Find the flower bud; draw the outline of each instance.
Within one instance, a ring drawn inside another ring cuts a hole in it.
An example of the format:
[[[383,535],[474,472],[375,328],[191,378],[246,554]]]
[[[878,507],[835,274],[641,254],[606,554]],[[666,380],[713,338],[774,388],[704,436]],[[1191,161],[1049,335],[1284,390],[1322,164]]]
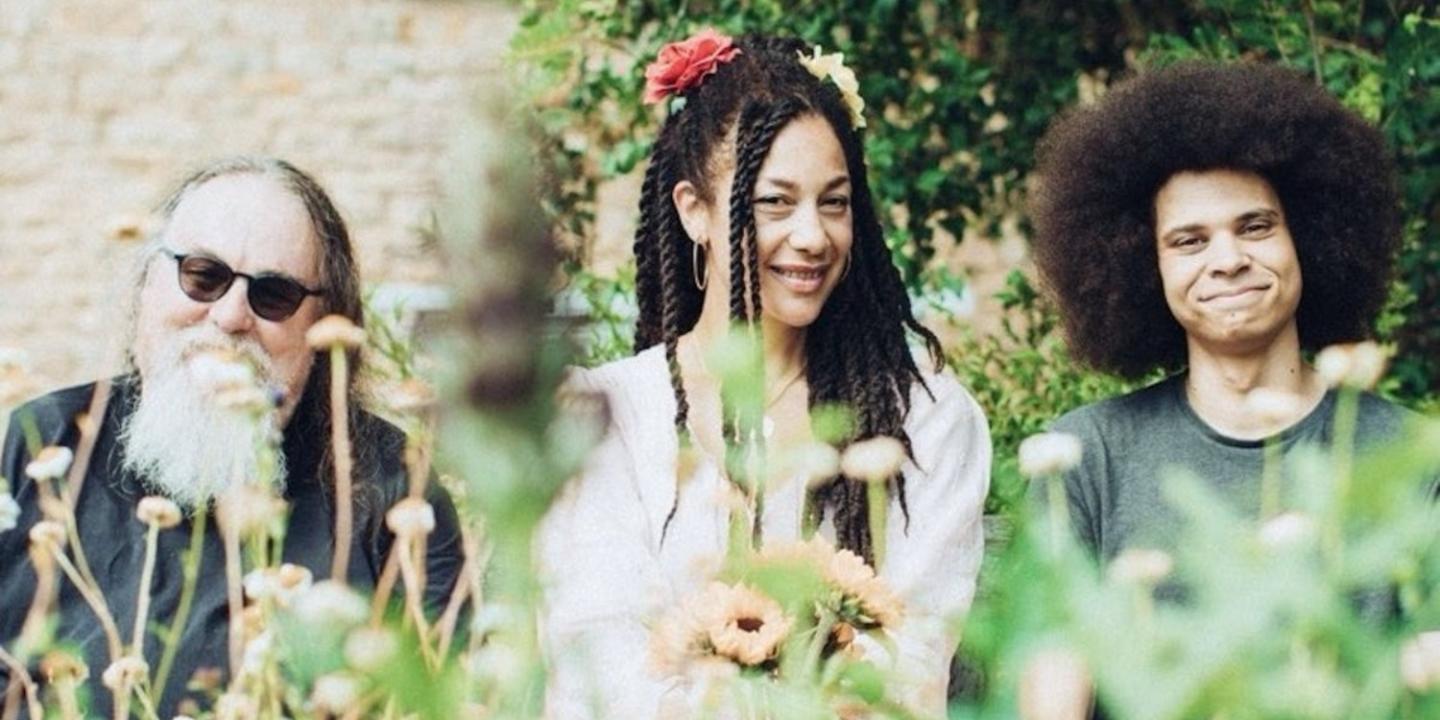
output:
[[[102,674],[102,682],[104,686],[118,692],[126,693],[137,684],[145,680],[149,671],[149,667],[145,660],[139,657],[131,655],[122,657],[113,662]]]
[[[1440,684],[1440,631],[1426,631],[1404,642],[1401,646],[1399,654],[1400,675],[1406,687],[1414,692],[1421,693],[1430,691]]]
[[[8,494],[0,493],[0,532],[11,530],[16,526],[21,510],[17,502]]]
[[[243,585],[246,596],[257,602],[269,600],[282,607],[289,607],[295,598],[311,586],[313,578],[311,571],[303,566],[286,563],[276,568],[260,568],[252,571],[243,578]]]
[[[1316,356],[1315,369],[1327,386],[1332,388],[1342,386],[1365,390],[1373,389],[1386,371],[1387,352],[1372,340],[1356,343],[1330,345],[1321,350]]]
[[[397,503],[386,514],[387,525],[397,537],[411,537],[427,534],[434,529],[436,522],[433,507],[427,502],[418,498],[405,498]]]
[[[318,710],[336,716],[344,715],[359,701],[363,688],[358,678],[351,674],[340,672],[323,675],[315,680],[310,700]]]
[[[142,499],[137,506],[137,518],[148,525],[154,525],[161,529],[169,529],[179,524],[181,517],[181,512],[177,504],[167,498],[156,496],[150,496]]]
[[[1019,468],[1022,475],[1032,478],[1046,476],[1057,475],[1067,471],[1079,464],[1083,453],[1082,445],[1078,437],[1066,433],[1054,432],[1047,432],[1027,437],[1020,445],[1018,450]]]
[[[353,668],[363,671],[375,671],[387,664],[398,652],[399,642],[391,631],[385,629],[367,628],[360,628],[350,634],[345,643],[344,656],[347,663]]]
[[[352,626],[365,621],[369,615],[369,607],[363,598],[352,589],[334,580],[324,580],[298,592],[292,603],[295,615],[305,624]]]
[[[306,333],[306,342],[314,350],[328,350],[335,347],[354,349],[362,347],[366,344],[366,335],[363,329],[355,325],[353,321],[343,315],[331,314],[314,323]]]
[[[89,675],[88,667],[79,657],[64,651],[55,650],[49,652],[41,659],[40,666],[41,671],[50,682],[55,682],[66,680],[81,682],[87,679]]]
[[[1316,524],[1309,516],[1298,512],[1286,512],[1267,520],[1259,529],[1258,538],[1262,546],[1271,550],[1276,550],[1294,546],[1307,541],[1315,535]]]
[[[66,545],[67,534],[64,526],[58,522],[50,520],[42,520],[34,524],[29,531],[29,539],[32,544],[37,546],[53,548],[57,551]]]
[[[1072,651],[1064,648],[1050,648],[1034,653],[1024,665],[1019,683],[1018,702],[1018,715],[1021,720],[1083,720],[1090,712],[1092,684],[1085,660]]]
[[[1137,548],[1130,548],[1120,553],[1111,563],[1108,569],[1109,576],[1117,582],[1154,587],[1173,571],[1174,562],[1170,555],[1160,550]]]
[[[895,438],[887,436],[878,436],[852,443],[844,450],[840,460],[840,468],[845,476],[870,482],[886,482],[897,474],[906,458],[905,446]]]
[[[65,475],[74,459],[73,451],[66,447],[60,446],[48,446],[43,449],[26,465],[25,470],[26,475],[37,482],[62,479]]]

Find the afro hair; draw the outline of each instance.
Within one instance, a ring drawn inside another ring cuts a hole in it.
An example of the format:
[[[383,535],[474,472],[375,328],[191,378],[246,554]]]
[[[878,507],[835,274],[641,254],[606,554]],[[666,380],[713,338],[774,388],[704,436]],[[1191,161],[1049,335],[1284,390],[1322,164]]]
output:
[[[1116,86],[1096,103],[1071,109],[1052,124],[1038,145],[1036,181],[1031,194],[1034,256],[1045,288],[1058,305],[1071,353],[1083,364],[1123,377],[1138,378],[1158,368],[1174,371],[1186,365],[1186,335],[1169,310],[1161,290],[1152,205],[1159,188],[1176,172],[1227,169],[1253,172],[1268,180],[1279,198],[1298,253],[1304,287],[1296,317],[1302,348],[1312,351],[1329,344],[1366,338],[1385,300],[1400,235],[1399,201],[1393,162],[1379,132],[1302,74],[1276,66],[1191,61],[1144,73]]]

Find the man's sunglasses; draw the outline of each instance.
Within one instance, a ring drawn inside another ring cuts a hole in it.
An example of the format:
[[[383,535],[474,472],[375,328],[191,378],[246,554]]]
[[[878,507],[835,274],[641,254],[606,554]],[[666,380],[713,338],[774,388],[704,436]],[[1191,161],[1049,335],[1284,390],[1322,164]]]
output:
[[[284,321],[296,312],[307,296],[323,295],[323,291],[310,289],[286,276],[270,273],[251,275],[235,271],[223,261],[208,256],[183,254],[167,249],[161,251],[176,261],[180,288],[192,300],[205,303],[216,302],[227,293],[237,276],[247,279],[247,300],[254,313],[261,318],[274,322]]]

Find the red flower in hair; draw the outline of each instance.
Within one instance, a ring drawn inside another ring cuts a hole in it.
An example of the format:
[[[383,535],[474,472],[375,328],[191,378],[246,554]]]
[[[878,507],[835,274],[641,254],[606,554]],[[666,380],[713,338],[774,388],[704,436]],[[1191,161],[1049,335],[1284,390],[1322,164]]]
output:
[[[730,37],[718,34],[714,29],[708,28],[685,40],[668,44],[662,48],[656,60],[645,69],[646,84],[643,101],[647,104],[657,103],[671,95],[683,93],[700,84],[704,78],[715,72],[720,64],[728,62],[741,52]]]

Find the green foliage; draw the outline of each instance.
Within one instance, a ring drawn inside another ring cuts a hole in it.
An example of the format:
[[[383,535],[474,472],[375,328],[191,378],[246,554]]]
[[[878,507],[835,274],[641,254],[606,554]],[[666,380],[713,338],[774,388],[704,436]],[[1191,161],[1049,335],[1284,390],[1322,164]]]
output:
[[[1017,447],[1024,438],[1043,431],[1056,417],[1073,408],[1127,391],[1138,385],[1081,370],[1068,357],[1060,337],[1056,315],[1021,272],[1013,271],[1007,278],[1006,289],[997,295],[1005,312],[999,332],[987,335],[971,333],[949,352],[948,362],[987,414],[994,449],[991,488],[986,507],[986,512],[1012,514],[1022,507],[1028,484],[1018,471]]]
[[[1440,400],[1440,291],[1440,93],[1440,19],[1425,2],[1218,0],[1059,3],[932,0],[917,2],[808,1],[801,12],[778,0],[698,0],[682,3],[599,0],[531,0],[512,54],[528,75],[542,127],[540,140],[549,180],[548,208],[577,249],[572,282],[596,312],[589,361],[601,361],[628,353],[629,315],[614,312],[613,294],[628,291],[633,280],[599,278],[585,270],[598,184],[638,169],[664,114],[640,102],[643,69],[662,45],[708,25],[733,34],[754,31],[792,34],[840,52],[857,72],[867,104],[866,154],[873,191],[887,225],[887,242],[912,296],[922,303],[960,285],[940,251],[953,238],[984,242],[1020,214],[1036,141],[1055,115],[1139,66],[1197,57],[1281,62],[1314,74],[1343,101],[1379,126],[1390,141],[1401,173],[1408,222],[1393,297],[1379,325],[1382,339],[1399,349],[1382,393],[1423,410]],[[1129,387],[1081,370],[1070,362],[1055,331],[1053,311],[1014,277],[1002,300],[1007,314],[998,337],[971,336],[948,350],[953,367],[988,412],[997,450],[990,511],[1005,511],[1024,490],[1015,468],[1015,446],[1066,410]]]

